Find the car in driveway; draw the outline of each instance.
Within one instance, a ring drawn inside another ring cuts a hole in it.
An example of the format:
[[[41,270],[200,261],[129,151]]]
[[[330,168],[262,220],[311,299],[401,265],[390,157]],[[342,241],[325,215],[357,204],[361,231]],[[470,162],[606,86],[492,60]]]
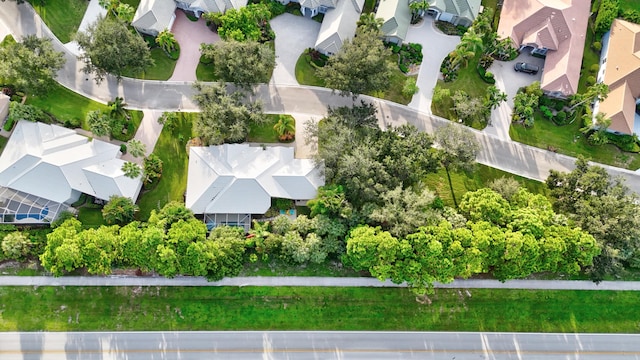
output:
[[[528,63],[523,62],[519,62],[515,64],[514,69],[515,71],[520,72],[521,72],[533,75],[537,74],[539,70],[539,66]]]

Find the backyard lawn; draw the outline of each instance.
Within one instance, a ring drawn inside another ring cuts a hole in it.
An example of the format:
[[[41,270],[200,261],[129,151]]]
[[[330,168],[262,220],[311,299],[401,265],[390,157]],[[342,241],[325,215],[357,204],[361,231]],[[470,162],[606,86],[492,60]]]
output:
[[[512,124],[509,132],[511,139],[526,144],[541,148],[546,149],[550,146],[555,148],[560,153],[575,157],[579,155],[583,155],[596,162],[634,170],[640,168],[640,154],[630,153],[623,152],[613,145],[595,146],[589,145],[584,136],[579,131],[581,124],[581,120],[577,119],[571,124],[563,126],[557,126],[551,121],[544,118],[537,112],[534,126],[530,128],[525,128],[524,126]]]
[[[295,125],[295,120],[292,116],[288,115],[272,114],[266,114],[267,120],[264,124],[251,123],[249,133],[247,140],[248,142],[263,143],[278,143],[278,135],[273,127],[278,121],[282,117],[288,117],[294,120]]]
[[[61,42],[64,43],[71,41],[72,36],[76,33],[88,6],[89,2],[85,0],[48,0],[44,1],[30,1],[31,4],[46,24]]]
[[[592,29],[592,23],[590,20],[587,28],[586,35],[583,57],[581,75],[579,80],[578,91],[579,93],[583,93],[588,86],[587,81],[587,77],[592,76],[596,77],[598,73],[590,72],[591,66],[595,64],[599,64],[600,57],[600,53],[594,50],[591,45],[595,41],[601,41],[601,39],[595,39],[595,35]]]
[[[162,132],[155,147],[154,152],[163,162],[163,173],[161,178],[157,185],[152,189],[148,191],[143,191],[138,202],[140,209],[138,216],[139,220],[147,220],[152,210],[160,208],[170,201],[175,201],[184,202],[184,194],[186,190],[188,161],[186,150],[187,141],[192,137],[192,121],[196,115],[195,113],[179,113],[179,124],[173,132],[168,131],[165,127]]]
[[[493,180],[502,177],[512,177],[518,181],[532,193],[547,195],[548,189],[545,183],[540,182],[509,173],[485,165],[477,164],[475,168],[472,172],[451,172],[451,179],[457,202],[460,203],[464,194],[469,191],[474,191],[486,187]],[[444,202],[447,206],[454,206],[454,204],[446,173],[444,169],[440,169],[437,173],[429,174],[426,178],[424,182],[426,186],[437,194]]]
[[[619,4],[621,9],[631,9],[640,10],[640,0],[620,0]]]
[[[78,211],[78,219],[84,227],[98,227],[106,224],[102,215],[102,209],[95,207],[84,206],[86,207],[81,207]]]
[[[0,331],[86,331],[109,330],[123,331],[178,330],[380,330],[463,331],[591,332],[638,333],[640,293],[631,291],[547,291],[471,289],[467,291],[438,289],[431,297],[431,305],[420,304],[407,289],[383,288],[251,287],[188,287],[182,288],[150,287],[4,287],[0,288],[0,305],[3,311],[0,321]]]

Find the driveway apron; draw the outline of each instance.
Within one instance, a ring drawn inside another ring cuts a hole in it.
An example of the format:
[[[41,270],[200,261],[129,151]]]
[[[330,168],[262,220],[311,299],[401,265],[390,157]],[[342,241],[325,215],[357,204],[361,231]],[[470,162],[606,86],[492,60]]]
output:
[[[439,70],[442,62],[446,55],[454,49],[460,41],[460,37],[445,35],[435,28],[434,19],[427,15],[422,22],[409,28],[405,42],[410,43],[418,43],[422,44],[423,61],[420,67],[417,83],[419,90],[413,97],[408,106],[425,113],[431,114],[432,93],[440,74]]]
[[[169,81],[196,81],[196,69],[198,65],[200,57],[200,45],[203,43],[214,43],[220,41],[218,34],[209,30],[206,26],[206,22],[202,17],[197,21],[190,21],[182,10],[177,10],[175,20],[172,31],[176,40],[180,46],[180,55],[173,73]]]
[[[283,84],[298,85],[295,74],[295,66],[298,59],[305,49],[314,47],[321,24],[309,18],[286,13],[276,17],[269,22],[276,35],[275,44],[276,64],[271,81],[272,84]]]

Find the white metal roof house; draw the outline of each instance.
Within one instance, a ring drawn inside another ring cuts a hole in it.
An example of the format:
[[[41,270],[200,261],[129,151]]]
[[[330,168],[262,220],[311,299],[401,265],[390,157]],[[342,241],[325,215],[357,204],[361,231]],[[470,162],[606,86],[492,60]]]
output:
[[[411,19],[411,13],[407,0],[380,0],[375,18],[382,18],[384,21],[381,30],[385,41],[392,42],[398,44],[402,44],[407,34]]]
[[[481,8],[481,0],[428,0],[429,8],[427,14],[434,16],[436,20],[449,22],[455,25],[470,26],[476,18]],[[410,3],[423,0],[409,0]]]
[[[134,15],[131,25],[139,31],[139,32],[153,36],[157,36],[158,33],[166,29],[171,30],[175,19],[176,4],[174,0],[142,0],[139,5]]]
[[[175,10],[178,8],[193,13],[196,17],[200,17],[203,13],[214,12],[218,12],[223,13],[230,9],[238,9],[247,5],[247,0],[146,0],[142,0],[137,9],[132,22],[132,26],[142,33],[155,36],[160,32],[166,29],[171,30],[173,24],[175,20]]]
[[[338,0],[278,0],[285,5],[291,2],[300,3],[301,10],[302,16],[313,17],[321,13],[327,13],[328,10],[336,7]]]
[[[140,178],[132,179],[125,176],[121,169],[125,161],[120,159],[120,150],[119,146],[98,140],[92,140],[69,129],[54,125],[24,121],[19,121],[0,157],[0,222],[44,223],[53,221],[60,212],[64,210],[84,193],[106,201],[113,195],[129,197],[135,201],[142,186]]]
[[[315,46],[316,50],[326,55],[335,55],[340,49],[345,41],[354,37],[357,27],[357,23],[360,17],[365,0],[340,0],[335,8],[328,10],[325,15],[321,26]]]
[[[206,223],[214,226],[224,224],[249,228],[252,214],[265,214],[271,205],[271,198],[284,198],[304,202],[315,197],[319,186],[325,185],[321,169],[310,159],[295,159],[293,147],[253,147],[246,144],[224,144],[224,145],[204,147],[191,147],[190,152],[185,206],[198,215],[204,215]]]

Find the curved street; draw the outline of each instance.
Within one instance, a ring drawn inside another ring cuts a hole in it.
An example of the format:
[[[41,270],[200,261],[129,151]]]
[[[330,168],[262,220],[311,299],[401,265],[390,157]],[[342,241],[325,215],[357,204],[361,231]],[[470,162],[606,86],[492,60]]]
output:
[[[124,97],[130,108],[160,110],[181,110],[196,111],[197,107],[190,98],[193,94],[192,82],[168,82],[130,79],[126,78],[119,82],[112,76],[107,77],[102,84],[96,85],[92,77],[81,73],[82,64],[50,31],[28,4],[18,5],[14,2],[1,2],[0,21],[16,38],[30,34],[52,38],[56,50],[64,52],[67,59],[65,66],[58,74],[57,80],[66,87],[85,96],[104,103],[118,96]],[[550,170],[569,171],[574,168],[574,158],[500,138],[491,134],[473,130],[481,145],[481,150],[477,159],[479,163],[543,182],[548,175]],[[326,114],[327,105],[336,106],[352,104],[352,100],[335,94],[329,89],[295,85],[270,84],[257,86],[255,96],[263,101],[266,113],[292,113],[303,114],[310,118],[319,118]],[[379,110],[378,115],[381,127],[394,126],[406,123],[413,124],[421,130],[432,133],[435,128],[450,123],[448,120],[424,113],[403,105],[367,96],[359,97],[375,104]],[[612,176],[622,176],[633,192],[640,193],[640,174],[629,170],[602,165]]]

